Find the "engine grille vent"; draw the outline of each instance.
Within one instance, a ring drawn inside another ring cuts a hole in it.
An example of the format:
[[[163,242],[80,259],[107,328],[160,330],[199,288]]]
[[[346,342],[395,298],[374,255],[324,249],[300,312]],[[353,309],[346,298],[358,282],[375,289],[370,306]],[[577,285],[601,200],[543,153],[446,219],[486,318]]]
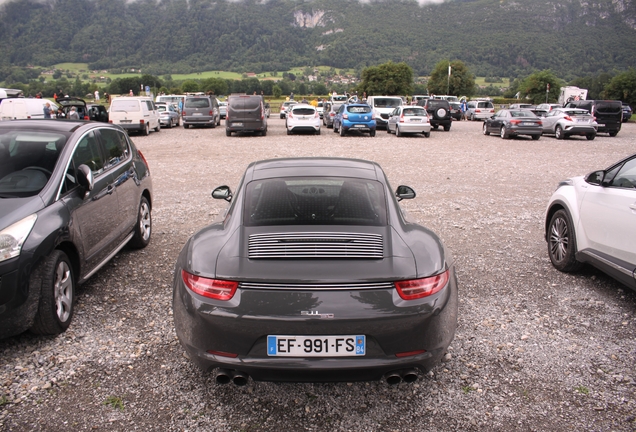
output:
[[[353,233],[275,233],[273,234],[253,234],[249,236],[249,258],[364,258],[379,259],[383,258],[383,236],[379,234]]]

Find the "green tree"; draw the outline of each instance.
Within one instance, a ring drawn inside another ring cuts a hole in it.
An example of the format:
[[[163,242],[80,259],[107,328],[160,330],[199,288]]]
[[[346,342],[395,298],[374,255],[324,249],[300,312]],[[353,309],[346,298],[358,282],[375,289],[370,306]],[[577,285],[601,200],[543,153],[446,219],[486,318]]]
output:
[[[630,68],[630,69],[617,75],[609,82],[605,88],[605,96],[610,99],[620,100],[628,104],[633,107],[636,106],[636,68]]]
[[[520,97],[529,99],[534,104],[538,104],[546,102],[546,92],[549,86],[547,97],[547,102],[556,102],[560,93],[560,88],[564,86],[564,82],[548,69],[531,74],[520,82],[518,90],[520,93]]]
[[[207,78],[202,81],[200,87],[202,91],[206,92],[210,91],[217,95],[223,95],[227,94],[228,90],[228,86],[227,82],[223,79],[219,78]]]
[[[361,76],[362,82],[358,85],[357,90],[359,94],[366,92],[367,96],[376,95],[404,95],[411,94],[413,89],[413,69],[404,62],[398,63],[388,62],[378,66],[374,66],[363,69]]]
[[[461,96],[472,96],[475,92],[475,82],[473,74],[469,70],[462,61],[457,60],[451,61],[447,60],[443,60],[437,63],[428,82],[428,90],[430,94],[445,94]],[[449,65],[450,67],[450,76],[449,73]]]
[[[277,99],[280,98],[280,97],[282,93],[282,88],[277,85],[273,85],[272,90],[273,97]]]
[[[199,82],[191,79],[189,80],[185,80],[181,85],[182,90],[187,93],[197,92],[200,91],[200,87]]]

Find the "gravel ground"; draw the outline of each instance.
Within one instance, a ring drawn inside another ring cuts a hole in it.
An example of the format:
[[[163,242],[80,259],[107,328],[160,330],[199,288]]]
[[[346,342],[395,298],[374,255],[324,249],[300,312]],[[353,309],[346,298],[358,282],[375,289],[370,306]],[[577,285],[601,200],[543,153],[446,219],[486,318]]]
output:
[[[561,274],[550,265],[543,236],[543,215],[547,201],[559,180],[605,167],[636,150],[636,123],[627,123],[615,139],[602,134],[593,141],[577,138],[557,142],[554,138],[505,140],[483,136],[479,122],[455,122],[450,132],[432,132],[431,137],[397,138],[382,131],[374,138],[353,135],[342,138],[325,129],[320,136],[286,136],[283,121],[272,116],[267,137],[225,136],[224,129],[172,129],[133,138],[150,163],[154,185],[154,231],[150,246],[143,251],[123,251],[78,290],[76,316],[68,332],[55,338],[26,334],[0,341],[0,430],[212,431],[305,430],[359,431],[516,430],[559,431],[582,430],[636,431],[636,294],[591,267],[573,275]],[[253,160],[292,156],[337,156],[363,158],[381,163],[393,185],[408,184],[418,192],[417,199],[402,202],[412,216],[438,233],[456,258],[460,294],[459,321],[456,337],[442,363],[415,383],[391,387],[383,382],[323,384],[287,384],[252,382],[244,387],[216,385],[212,376],[201,373],[186,357],[175,336],[171,312],[171,283],[174,260],[187,238],[222,211],[222,203],[209,197],[212,189],[222,183],[235,187],[247,164]]]

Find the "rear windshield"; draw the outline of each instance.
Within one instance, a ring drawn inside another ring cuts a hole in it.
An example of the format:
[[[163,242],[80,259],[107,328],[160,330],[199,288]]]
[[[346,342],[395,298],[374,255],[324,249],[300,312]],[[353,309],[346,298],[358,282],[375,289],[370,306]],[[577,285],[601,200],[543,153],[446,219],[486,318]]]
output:
[[[138,100],[133,100],[117,99],[113,100],[110,106],[110,112],[140,112],[140,104]]]
[[[406,116],[425,116],[427,115],[426,111],[422,108],[417,108],[413,107],[415,108],[405,108],[403,111],[403,115]]]
[[[236,97],[231,97],[228,101],[228,106],[235,109],[240,109],[253,110],[259,108],[262,101],[262,98],[259,96],[238,96]],[[284,106],[289,105],[285,101]]]
[[[44,187],[51,176],[60,154],[66,143],[67,137],[59,133],[6,130],[0,136],[0,198],[25,197],[38,194]]]
[[[375,98],[374,97],[373,102],[374,107],[381,108],[397,107],[402,105],[402,99],[400,98]]]
[[[511,116],[514,117],[536,117],[536,116],[533,112],[529,111],[510,111]]]
[[[207,98],[202,98],[186,98],[185,103],[185,107],[188,108],[206,108],[210,107],[210,100]]]
[[[249,182],[246,189],[244,216],[244,226],[295,225],[355,225],[384,226],[387,222],[385,193],[382,184],[374,180],[328,177],[303,177],[301,178],[267,179]]]
[[[562,111],[566,114],[572,116],[576,116],[589,115],[589,112],[586,110],[579,109],[575,110],[574,109],[572,110]]]
[[[351,113],[367,113],[371,112],[371,108],[369,106],[363,105],[365,106],[349,106],[347,107],[347,111]]]
[[[431,108],[433,108],[448,107],[450,103],[444,100],[433,100],[429,99],[428,102],[428,106]]]
[[[609,114],[613,114],[622,113],[622,103],[618,102],[608,101],[596,101],[596,107],[595,111],[598,113]]]
[[[493,108],[493,104],[490,102],[478,102],[477,107],[480,108]]]
[[[304,107],[302,108],[294,108],[292,111],[294,115],[315,115],[315,109],[313,108]]]

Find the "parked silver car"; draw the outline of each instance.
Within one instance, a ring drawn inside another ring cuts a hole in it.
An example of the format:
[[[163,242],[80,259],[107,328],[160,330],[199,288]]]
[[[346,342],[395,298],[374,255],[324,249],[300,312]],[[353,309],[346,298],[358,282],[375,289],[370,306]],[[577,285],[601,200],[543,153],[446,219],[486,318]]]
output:
[[[556,108],[551,111],[542,119],[543,129],[543,134],[555,135],[556,139],[565,139],[572,135],[580,135],[584,136],[589,140],[593,140],[596,136],[598,124],[593,117],[587,110],[572,108]]]
[[[160,122],[162,127],[172,128],[174,126],[180,126],[181,122],[181,116],[171,103],[163,102],[156,102],[155,104],[159,113],[160,117]]]
[[[487,100],[475,100],[467,102],[466,118],[471,121],[482,120],[490,117],[495,114],[494,106],[491,101]]]
[[[336,102],[325,102],[323,109],[323,118],[322,116],[323,125],[328,128],[333,128],[333,121],[342,103]]]
[[[402,136],[405,134],[413,134],[422,133],[426,138],[430,137],[431,126],[427,112],[423,107],[415,106],[401,106],[396,108],[390,115],[387,125],[387,133],[394,133],[398,137]]]

